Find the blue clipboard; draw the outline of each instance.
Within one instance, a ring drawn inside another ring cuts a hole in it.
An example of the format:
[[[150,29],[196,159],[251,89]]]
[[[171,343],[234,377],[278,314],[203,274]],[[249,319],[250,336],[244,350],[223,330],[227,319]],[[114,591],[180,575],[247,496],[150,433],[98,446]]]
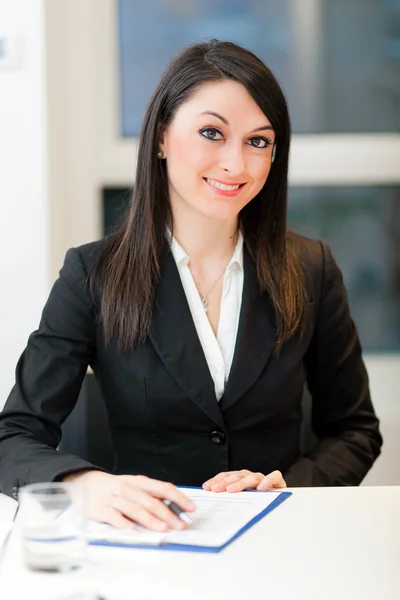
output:
[[[184,551],[189,552],[216,553],[220,552],[243,534],[247,530],[276,508],[292,495],[292,492],[282,491],[269,505],[254,517],[239,530],[226,542],[219,546],[203,546],[184,544],[180,544],[167,542],[159,544],[151,544],[129,543],[113,541],[99,540],[93,540],[89,542],[90,545],[97,546],[135,548],[155,550]],[[180,488],[200,489],[202,488],[191,486],[179,486]],[[259,492],[252,490],[256,493],[269,493],[267,492]]]

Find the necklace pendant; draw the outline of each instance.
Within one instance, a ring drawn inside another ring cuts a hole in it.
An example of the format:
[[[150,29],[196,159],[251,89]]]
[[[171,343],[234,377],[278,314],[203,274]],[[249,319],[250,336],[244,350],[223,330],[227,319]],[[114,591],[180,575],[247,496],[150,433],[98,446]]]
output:
[[[208,302],[206,297],[204,295],[201,300],[202,302],[202,304],[204,308],[205,313],[209,312],[208,311]]]

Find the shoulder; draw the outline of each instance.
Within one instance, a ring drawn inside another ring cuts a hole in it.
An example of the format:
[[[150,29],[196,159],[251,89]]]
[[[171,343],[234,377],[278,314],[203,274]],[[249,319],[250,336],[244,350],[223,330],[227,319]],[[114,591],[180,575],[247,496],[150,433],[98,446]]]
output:
[[[55,289],[59,288],[74,294],[83,294],[89,297],[89,277],[93,267],[102,251],[107,245],[107,238],[103,239],[68,249],[65,256],[64,262],[60,270],[59,277],[55,284]]]
[[[102,238],[102,239],[71,248],[67,252],[65,262],[71,261],[75,262],[80,262],[83,268],[88,272],[89,272],[102,252],[107,246],[108,238]]]
[[[325,248],[327,244],[321,240],[309,238],[289,231],[287,238],[289,247],[293,250],[295,254],[304,266],[311,268],[320,268],[323,261]]]
[[[327,279],[331,279],[333,275],[341,279],[341,275],[340,270],[333,257],[329,244],[324,240],[308,238],[292,232],[288,232],[288,245],[303,270],[310,300],[315,299],[319,297]]]
[[[60,278],[66,278],[70,280],[82,283],[87,281],[92,269],[102,252],[107,246],[108,241],[106,237],[105,238],[76,247],[69,248],[65,256],[64,263],[60,271]]]

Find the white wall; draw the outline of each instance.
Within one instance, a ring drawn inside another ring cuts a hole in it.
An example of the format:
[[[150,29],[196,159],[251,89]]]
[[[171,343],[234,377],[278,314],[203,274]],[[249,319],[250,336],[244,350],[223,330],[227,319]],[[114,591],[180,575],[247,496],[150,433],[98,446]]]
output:
[[[365,355],[365,361],[370,381],[371,394],[376,412],[381,422],[381,430],[384,442],[381,454],[364,480],[362,485],[400,485],[400,357],[395,355]]]
[[[49,287],[49,222],[47,172],[46,111],[44,25],[44,0],[0,0],[0,38],[6,33],[12,33],[18,36],[20,57],[18,66],[0,69],[0,299],[0,408],[2,407],[13,383],[15,363],[26,342],[28,334],[36,327]]]

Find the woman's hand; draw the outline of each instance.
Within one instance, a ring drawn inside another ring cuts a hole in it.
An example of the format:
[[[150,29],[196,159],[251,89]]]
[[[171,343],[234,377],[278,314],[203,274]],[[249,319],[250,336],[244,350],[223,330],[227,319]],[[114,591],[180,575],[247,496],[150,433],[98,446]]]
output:
[[[280,471],[275,471],[267,475],[260,473],[256,473],[246,470],[222,472],[207,481],[203,483],[203,489],[210,491],[219,492],[225,491],[230,492],[239,492],[248,489],[266,490],[271,489],[287,488],[286,483]]]
[[[123,475],[117,476],[94,470],[72,474],[63,478],[64,482],[71,482],[77,486],[84,486],[85,500],[87,500],[87,516],[91,519],[110,524],[119,528],[135,529],[137,523],[154,531],[165,532],[170,528],[179,530],[185,528],[186,524],[171,511],[161,500],[166,499],[174,502],[185,511],[192,512],[196,508],[194,503],[172,484],[142,476]]]

